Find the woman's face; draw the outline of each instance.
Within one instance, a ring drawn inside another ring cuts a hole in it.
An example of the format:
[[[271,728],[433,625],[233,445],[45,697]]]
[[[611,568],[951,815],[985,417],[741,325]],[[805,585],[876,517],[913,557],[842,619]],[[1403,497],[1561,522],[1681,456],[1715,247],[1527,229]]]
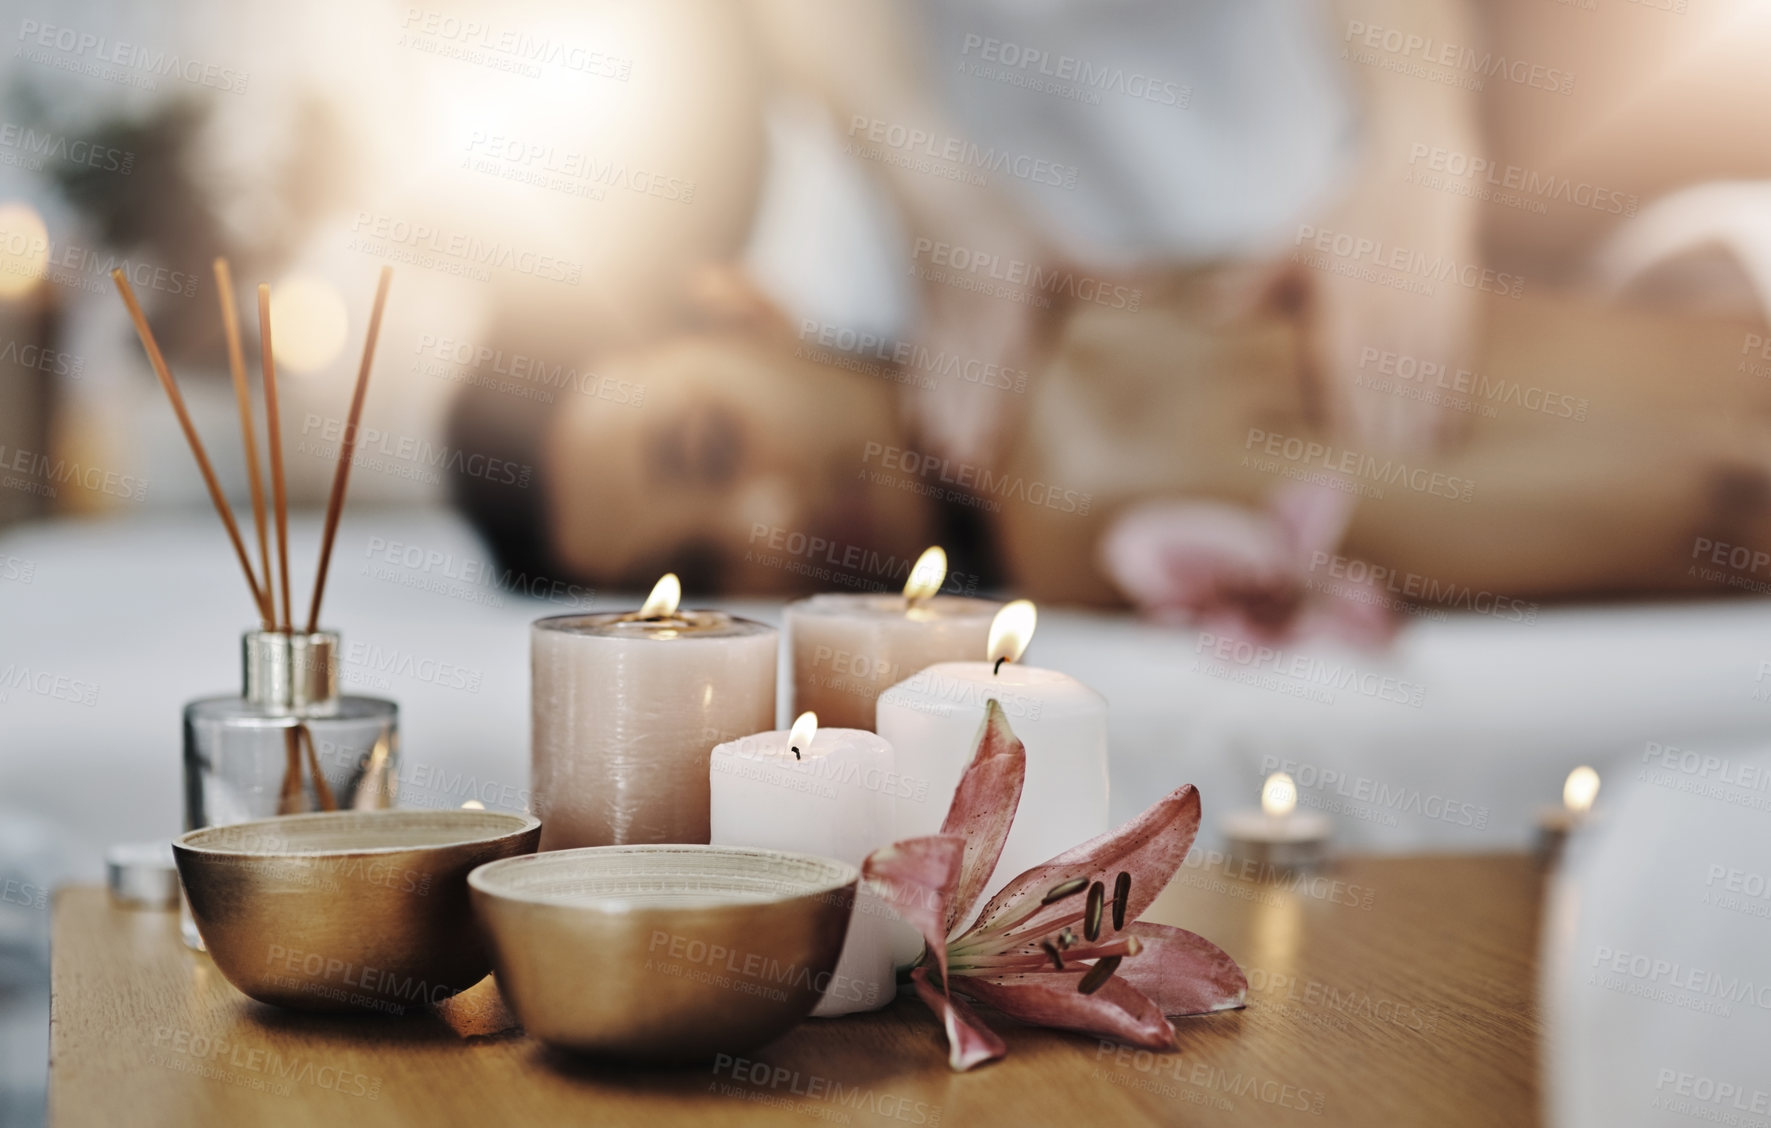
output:
[[[894,562],[914,558],[928,542],[929,511],[921,495],[869,479],[884,451],[900,444],[890,383],[794,358],[790,349],[745,338],[702,336],[610,358],[592,395],[576,395],[554,415],[543,453],[549,485],[549,522],[554,553],[564,566],[602,586],[644,592],[665,571],[676,571],[689,589],[787,593],[813,589],[895,587],[903,579]]]

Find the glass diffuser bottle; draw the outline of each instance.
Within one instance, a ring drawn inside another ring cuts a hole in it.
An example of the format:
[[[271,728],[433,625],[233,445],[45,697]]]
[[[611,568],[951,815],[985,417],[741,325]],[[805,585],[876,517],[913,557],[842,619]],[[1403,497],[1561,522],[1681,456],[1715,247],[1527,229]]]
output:
[[[393,805],[397,775],[397,704],[381,698],[339,695],[338,634],[326,630],[308,633],[256,630],[243,635],[243,694],[189,702],[184,711],[185,829],[224,825],[281,815],[337,809],[381,809]],[[194,949],[202,947],[187,909],[183,914],[184,938]]]

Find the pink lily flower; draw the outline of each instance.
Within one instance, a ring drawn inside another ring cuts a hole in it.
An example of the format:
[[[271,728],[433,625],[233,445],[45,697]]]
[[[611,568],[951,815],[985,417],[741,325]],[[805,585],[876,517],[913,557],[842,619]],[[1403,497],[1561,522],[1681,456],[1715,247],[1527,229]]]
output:
[[[922,962],[910,975],[917,993],[945,1023],[952,1067],[959,1071],[1004,1056],[1007,1048],[964,1000],[979,1001],[1023,1022],[1091,1033],[1156,1050],[1173,1049],[1174,1029],[1167,1016],[1198,1014],[1245,1006],[1248,981],[1234,960],[1214,944],[1185,929],[1137,920],[1168,883],[1188,853],[1200,823],[1200,797],[1191,785],[1183,785],[1126,825],[1081,844],[1021,874],[1001,889],[963,930],[996,866],[1018,807],[1026,769],[1025,753],[996,700],[989,700],[972,761],[964,772],[940,833],[898,842],[870,854],[863,874],[928,943]]]
[[[1129,598],[1153,618],[1268,645],[1321,634],[1358,645],[1375,646],[1388,642],[1395,632],[1396,620],[1370,583],[1338,579],[1315,567],[1335,554],[1353,513],[1353,496],[1315,484],[1289,484],[1274,492],[1264,511],[1216,501],[1148,502],[1121,515],[1101,542],[1102,566]]]

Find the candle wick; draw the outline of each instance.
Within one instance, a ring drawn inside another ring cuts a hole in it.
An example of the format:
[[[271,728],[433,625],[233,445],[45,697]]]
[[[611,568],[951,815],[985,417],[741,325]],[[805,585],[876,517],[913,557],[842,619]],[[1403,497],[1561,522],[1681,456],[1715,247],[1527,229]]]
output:
[[[799,748],[795,745],[790,747],[795,756],[796,760],[800,760],[801,756]]]
[[[993,669],[993,676],[999,676],[1001,666],[1007,659],[1006,655],[998,658]]]

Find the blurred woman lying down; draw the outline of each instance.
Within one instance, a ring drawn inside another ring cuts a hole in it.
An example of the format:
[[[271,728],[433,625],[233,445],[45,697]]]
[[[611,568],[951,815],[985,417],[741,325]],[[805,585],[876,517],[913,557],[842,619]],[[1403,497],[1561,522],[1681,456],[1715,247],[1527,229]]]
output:
[[[901,422],[896,391],[940,359],[888,344],[846,353],[818,343],[816,327],[794,327],[727,277],[706,301],[721,311],[705,328],[606,359],[602,380],[645,389],[638,403],[572,396],[538,426],[509,417],[515,403],[458,412],[460,444],[474,450],[531,436],[539,488],[517,491],[463,478],[457,495],[508,558],[595,586],[642,590],[668,569],[695,587],[741,593],[895,587],[922,546],[946,540],[961,574],[1037,599],[1236,617],[1252,631],[1283,629],[1323,593],[1358,608],[1430,604],[1484,611],[1565,596],[1766,589],[1771,580],[1771,346],[1762,321],[1663,314],[1548,295],[1482,295],[1484,336],[1469,368],[1372,348],[1358,359],[1365,394],[1429,400],[1463,418],[1461,437],[1436,451],[1398,454],[1332,436],[1311,396],[1298,317],[1266,306],[1223,316],[1215,278],[1204,272],[1143,282],[1135,310],[1081,302],[1058,319],[1045,365],[988,393],[1022,400],[1001,456],[972,462],[932,453]]]

